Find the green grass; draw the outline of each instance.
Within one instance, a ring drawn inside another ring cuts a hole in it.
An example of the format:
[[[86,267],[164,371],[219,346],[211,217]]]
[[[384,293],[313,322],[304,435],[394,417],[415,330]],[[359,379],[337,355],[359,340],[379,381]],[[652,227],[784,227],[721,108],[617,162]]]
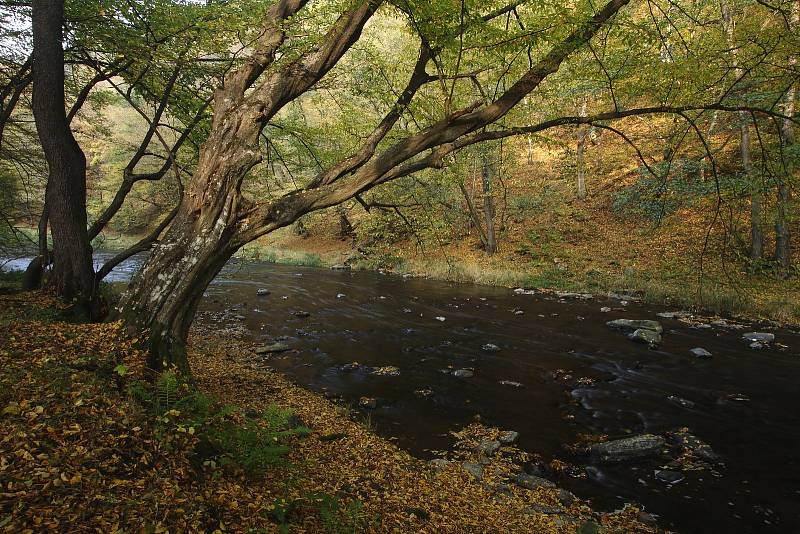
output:
[[[301,252],[264,246],[257,243],[251,243],[240,250],[236,255],[237,258],[254,261],[262,261],[279,264],[300,266],[317,267],[327,267],[326,262],[316,253]]]

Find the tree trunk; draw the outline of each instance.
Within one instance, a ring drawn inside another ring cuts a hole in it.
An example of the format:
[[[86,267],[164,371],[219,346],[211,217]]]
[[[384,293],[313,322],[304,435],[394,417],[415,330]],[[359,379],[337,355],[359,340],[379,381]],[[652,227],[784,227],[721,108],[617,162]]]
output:
[[[258,112],[246,103],[236,112],[215,120],[215,128],[201,148],[200,158],[189,187],[168,230],[131,282],[112,316],[123,320],[131,333],[147,331],[147,339],[140,340],[149,353],[148,365],[156,371],[172,365],[185,372],[189,371],[185,347],[189,328],[204,290],[235,252],[245,243],[234,240],[241,205],[246,202],[240,191],[242,178],[261,160],[260,153],[250,147],[256,146],[261,127],[256,119]],[[220,90],[217,101],[225,102],[226,94]]]
[[[482,153],[482,179],[483,207],[486,231],[486,244],[485,249],[488,255],[492,255],[496,252],[497,248],[494,219],[494,213],[495,213],[491,191],[491,183],[493,167],[488,151],[488,147],[481,147]]]
[[[780,267],[787,271],[791,264],[791,257],[790,232],[787,220],[787,212],[790,206],[791,197],[790,193],[791,183],[794,173],[793,158],[786,158],[785,167],[785,178],[779,181],[777,192],[777,198],[775,228],[776,237],[775,248],[775,259]],[[784,152],[795,143],[794,128],[792,120],[795,113],[795,101],[797,94],[797,83],[795,82],[790,88],[787,94],[784,112],[787,118],[783,121],[781,130],[782,142],[784,146]],[[800,0],[795,0],[792,6],[791,22],[795,30],[800,24]],[[797,55],[792,55],[789,59],[789,71],[794,70],[798,62]]]
[[[587,124],[578,127],[578,139],[576,155],[577,179],[577,197],[582,200],[586,199],[585,169],[584,154],[590,126]],[[587,101],[584,97],[578,115],[582,117],[586,116],[587,106]]]
[[[53,267],[50,282],[57,292],[66,299],[77,299],[79,304],[91,311],[96,300],[90,242],[87,235],[85,155],[71,133],[65,110],[64,79],[64,54],[62,46],[63,1],[35,0],[33,4],[32,19],[34,52],[33,77],[33,112],[37,130],[49,168],[46,196],[46,202],[53,240]]]
[[[750,256],[751,260],[760,260],[763,256],[764,243],[763,226],[763,196],[761,191],[760,184],[751,184],[752,189],[751,198],[751,243]],[[754,179],[749,144],[750,146],[750,132],[749,122],[740,125],[740,153],[744,172],[748,182]]]

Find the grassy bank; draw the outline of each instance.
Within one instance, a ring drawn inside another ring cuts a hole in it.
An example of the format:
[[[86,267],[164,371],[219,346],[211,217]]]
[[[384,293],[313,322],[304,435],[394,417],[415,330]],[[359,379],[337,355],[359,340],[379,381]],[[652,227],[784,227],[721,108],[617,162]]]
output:
[[[287,234],[272,238],[269,245],[254,243],[244,250],[243,257],[283,264],[326,267],[347,261],[357,270],[373,270],[382,268],[393,272],[440,280],[505,287],[584,292],[602,296],[612,293],[633,295],[648,303],[692,310],[702,313],[771,320],[783,323],[800,324],[800,281],[796,279],[783,280],[764,274],[741,272],[730,266],[723,272],[712,261],[712,268],[704,272],[689,263],[611,269],[598,267],[599,262],[583,264],[580,269],[556,256],[532,261],[502,252],[493,257],[487,257],[478,251],[458,249],[431,251],[424,254],[402,247],[394,247],[392,258],[361,255],[347,242],[322,236],[299,240]]]
[[[541,532],[654,532],[653,528],[637,523],[638,511],[633,506],[614,514],[597,513],[580,500],[565,500],[558,488],[524,489],[507,483],[525,455],[512,446],[502,448],[486,467],[480,483],[459,466],[462,460],[475,461],[475,453],[465,449],[452,453],[455,460],[439,471],[404,452],[351,418],[348,410],[294,384],[264,366],[246,342],[219,338],[211,327],[196,326],[190,343],[196,387],[170,372],[155,375],[142,367],[143,355],[122,336],[118,324],[74,324],[62,322],[60,304],[44,294],[0,295],[0,407],[4,416],[0,432],[0,532],[89,531],[116,532],[209,532],[408,533]]]

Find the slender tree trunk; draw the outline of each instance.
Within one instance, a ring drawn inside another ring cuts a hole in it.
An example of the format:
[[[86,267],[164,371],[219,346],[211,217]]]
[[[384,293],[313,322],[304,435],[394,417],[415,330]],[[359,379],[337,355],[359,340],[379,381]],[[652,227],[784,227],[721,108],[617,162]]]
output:
[[[459,181],[459,187],[464,198],[467,204],[469,214],[472,225],[476,228],[482,245],[486,248],[487,239],[481,223],[479,215],[472,198],[463,181]]]
[[[63,1],[35,0],[33,4],[32,19],[34,52],[33,75],[33,110],[36,126],[49,168],[46,196],[46,202],[53,240],[53,268],[50,280],[56,291],[67,299],[75,298],[83,305],[91,305],[95,300],[95,287],[90,244],[86,228],[86,159],[70,129],[65,110],[64,79],[64,54],[62,46]]]
[[[497,250],[497,244],[494,219],[495,214],[491,186],[493,167],[490,156],[488,145],[481,147],[481,169],[483,201],[483,207],[486,231],[486,240],[485,249],[488,255],[493,255]]]
[[[749,255],[751,260],[760,260],[763,256],[764,243],[763,226],[763,195],[760,183],[753,183],[754,178],[750,153],[750,116],[743,112],[740,116],[741,123],[740,128],[740,153],[743,171],[752,191],[750,215],[751,223],[751,244]],[[735,75],[740,79],[743,73],[739,64],[735,38],[735,21],[729,4],[724,1],[721,5],[722,17]]]
[[[341,239],[345,239],[353,235],[353,228],[348,218],[344,207],[340,205],[337,208],[337,212],[339,216],[339,236]]]
[[[776,236],[775,249],[775,258],[782,269],[788,269],[791,264],[791,253],[790,234],[787,213],[790,207],[791,195],[791,183],[794,173],[793,158],[786,158],[785,167],[785,178],[780,180],[777,190],[777,199],[775,229]],[[795,114],[795,101],[797,94],[797,83],[795,82],[790,88],[787,94],[784,112],[787,118],[783,121],[781,130],[782,142],[785,150],[795,143],[794,129],[792,119]],[[800,26],[800,0],[795,0],[792,6],[791,22],[794,30]],[[788,62],[790,71],[797,67],[798,60],[797,55],[793,53]]]
[[[763,196],[758,183],[753,185],[752,180],[754,180],[752,164],[750,153],[750,134],[749,123],[745,123],[740,126],[740,153],[744,172],[753,189],[751,196],[751,238],[750,259],[755,260],[762,258],[764,246],[763,223]]]
[[[577,179],[577,194],[579,199],[584,200],[586,197],[585,170],[584,153],[589,131],[589,125],[581,125],[578,129],[578,139],[576,155]],[[579,112],[579,116],[586,116],[587,106],[587,101],[584,96]]]

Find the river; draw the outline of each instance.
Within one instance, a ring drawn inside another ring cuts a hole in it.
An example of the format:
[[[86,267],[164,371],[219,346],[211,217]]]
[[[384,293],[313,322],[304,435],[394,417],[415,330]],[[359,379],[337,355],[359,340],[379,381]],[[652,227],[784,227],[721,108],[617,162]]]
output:
[[[715,324],[693,325],[655,315],[668,309],[612,299],[560,299],[554,296],[518,294],[509,289],[452,283],[369,272],[351,272],[258,263],[228,265],[207,290],[200,311],[243,324],[255,341],[281,341],[293,349],[270,357],[267,363],[303,386],[336,398],[362,412],[378,432],[423,459],[454,444],[450,433],[479,417],[482,423],[520,432],[519,447],[542,456],[543,465],[556,458],[572,466],[561,472],[544,472],[551,479],[602,509],[613,509],[635,501],[657,516],[661,526],[686,533],[800,532],[800,385],[800,333],[751,324],[739,329]],[[723,461],[680,473],[685,479],[671,485],[655,475],[671,461],[664,457],[606,465],[564,446],[578,441],[581,434],[606,434],[612,439],[645,433],[661,435],[685,427],[713,449]],[[664,327],[663,344],[655,350],[633,342],[605,324],[616,318],[658,319]],[[774,332],[777,343],[759,350],[751,349],[741,333],[755,330]],[[113,272],[112,281],[126,281],[142,260],[134,257]],[[399,376],[375,376],[367,368],[396,366]],[[714,357],[700,360],[688,351],[698,346],[707,349]],[[473,377],[460,378],[445,370],[472,369]],[[359,407],[360,397],[375,398],[375,408]],[[352,371],[343,366],[355,362],[362,366]],[[484,350],[489,343],[500,350]]]

